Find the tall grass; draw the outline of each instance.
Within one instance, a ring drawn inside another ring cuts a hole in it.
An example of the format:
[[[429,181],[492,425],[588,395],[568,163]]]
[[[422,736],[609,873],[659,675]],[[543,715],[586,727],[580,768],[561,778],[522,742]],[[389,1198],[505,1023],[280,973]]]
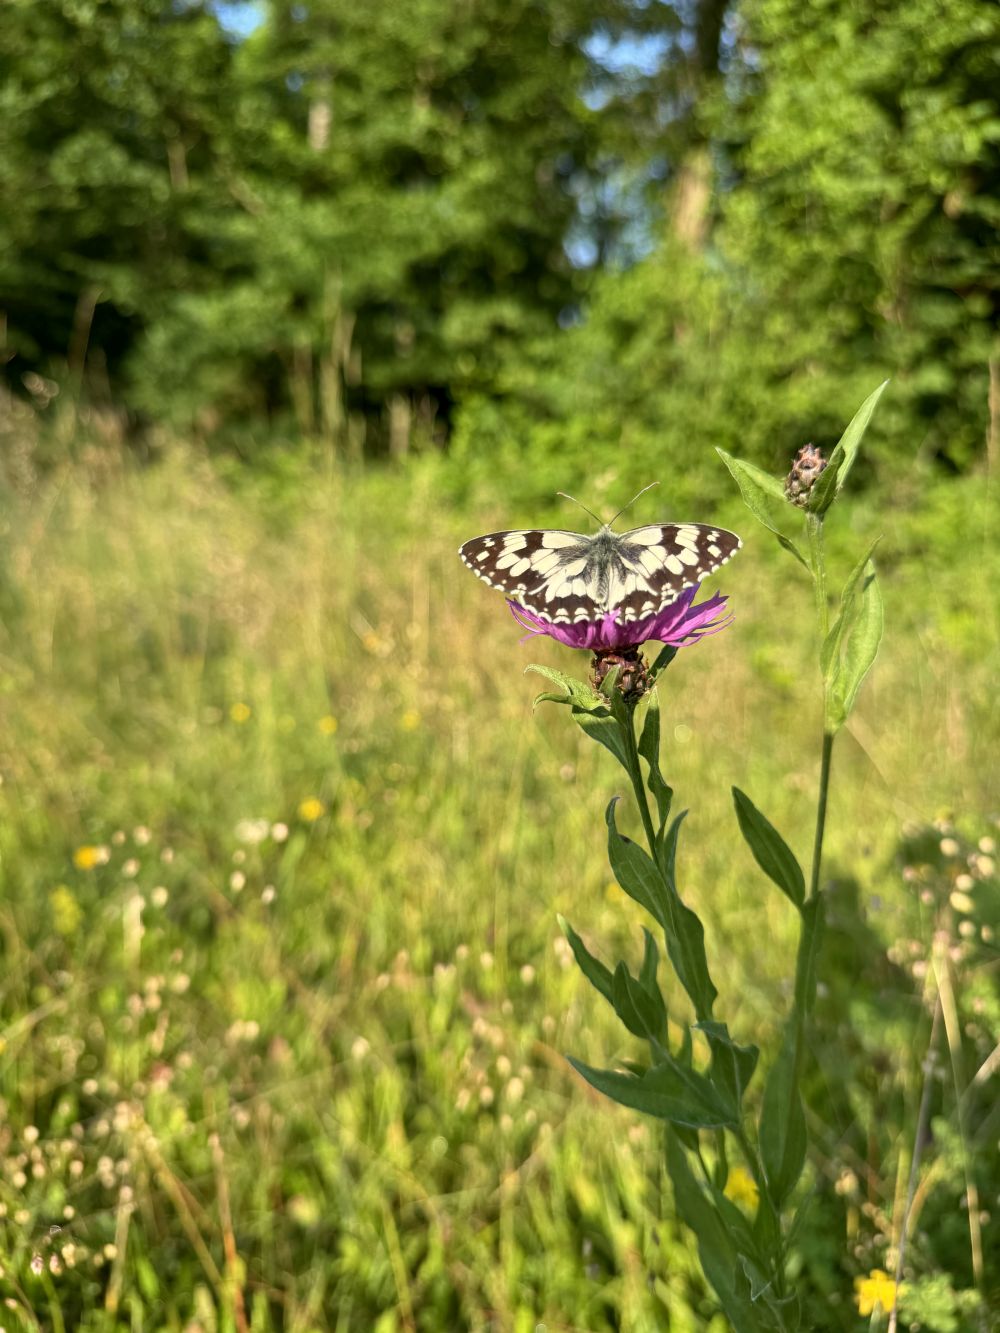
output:
[[[3,500],[0,572],[0,902],[3,1128],[0,1132],[0,1260],[9,1327],[83,1329],[475,1330],[724,1328],[701,1285],[688,1240],[671,1221],[652,1131],[587,1094],[561,1057],[566,1048],[606,1061],[629,1052],[574,971],[554,919],[563,910],[596,946],[639,935],[634,909],[609,882],[597,828],[614,774],[556,716],[530,714],[532,687],[520,670],[533,656],[585,670],[554,644],[522,646],[502,604],[463,571],[454,548],[474,532],[527,520],[486,494],[460,514],[444,503],[438,464],[361,477],[329,469],[229,482],[204,459],[178,446],[147,468],[114,456],[27,478]],[[996,612],[982,591],[1000,572],[975,498],[952,490],[860,517],[884,528],[888,639],[851,735],[839,749],[828,846],[830,870],[886,947],[898,936],[907,900],[892,861],[903,823],[989,809],[997,791]],[[682,886],[708,919],[713,967],[748,1037],[768,1037],[775,999],[791,979],[792,914],[736,846],[728,786],[745,788],[805,853],[819,728],[805,592],[752,533],[746,552],[725,573],[738,621],[725,635],[681,654],[665,680],[666,773],[692,815],[681,850]],[[891,1210],[894,1162],[872,1163]],[[843,1272],[850,1291],[851,1242],[843,1235]],[[816,1172],[838,1178],[836,1151]],[[855,1327],[846,1303],[831,1325]]]

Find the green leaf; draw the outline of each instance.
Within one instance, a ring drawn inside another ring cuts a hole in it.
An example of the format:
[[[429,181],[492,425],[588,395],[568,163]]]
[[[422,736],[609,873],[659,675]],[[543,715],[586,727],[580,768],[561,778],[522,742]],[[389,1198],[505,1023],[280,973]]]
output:
[[[820,659],[822,674],[828,686],[832,685],[834,677],[834,669],[839,665],[840,647],[854,611],[857,589],[862,576],[878,545],[882,539],[881,535],[873,540],[862,559],[855,566],[844,585],[841,595],[839,613],[822,646]]]
[[[602,710],[583,710],[573,707],[571,715],[585,733],[609,751],[628,772],[629,767],[630,753],[625,729],[630,723],[622,724],[606,707]]]
[[[843,456],[839,458],[831,458],[814,483],[806,499],[806,507],[809,512],[822,515],[826,512],[835,497],[838,478],[843,464]]]
[[[768,1326],[761,1323],[749,1296],[749,1286],[739,1264],[739,1256],[733,1237],[710,1198],[694,1176],[676,1133],[668,1133],[666,1161],[673,1188],[677,1213],[695,1234],[703,1270],[718,1298],[726,1316],[736,1333],[760,1333]]]
[[[642,966],[639,975],[639,981],[647,990],[659,992],[657,977],[659,954],[655,939],[649,930],[644,927],[644,954]]]
[[[734,1042],[730,1035],[726,1024],[712,1020],[695,1023],[695,1028],[703,1032],[708,1040],[712,1054],[710,1076],[712,1081],[722,1094],[732,1105],[738,1114],[741,1108],[743,1095],[754,1073],[759,1055],[759,1049],[754,1045],[744,1046]]]
[[[717,452],[736,481],[745,504],[761,524],[776,536],[780,544],[808,569],[808,562],[791,539],[781,532],[772,519],[767,506],[769,500],[780,500],[783,505],[788,503],[784,493],[782,483],[764,471],[729,454],[718,447]]]
[[[625,892],[647,910],[664,929],[667,951],[679,979],[693,1002],[698,1019],[709,1019],[717,992],[709,975],[702,925],[696,914],[679,899],[673,877],[673,860],[682,813],[672,824],[664,843],[667,868],[665,874],[638,845],[618,832],[615,821],[616,796],[609,804],[606,812],[609,860],[616,879]]]
[[[846,603],[824,644],[821,656],[826,689],[825,725],[828,732],[836,732],[846,721],[852,709],[862,682],[876,659],[883,631],[884,617],[882,598],[873,564],[869,560],[864,567],[864,582],[859,595],[849,581],[845,588]],[[849,628],[846,648],[841,646]]]
[[[853,417],[831,455],[826,468],[815,485],[809,497],[809,511],[819,514],[825,513],[841,490],[854,463],[861,443],[877,404],[889,381],[887,380],[869,395]],[[827,473],[832,473],[832,480],[826,482]]]
[[[618,832],[615,820],[615,807],[620,797],[613,797],[605,811],[608,830],[608,854],[612,870],[618,883],[625,892],[647,910],[662,927],[667,926],[668,914],[666,905],[667,889],[660,871],[646,852],[633,841]]]
[[[589,711],[607,708],[607,701],[586,683],[574,677],[569,676],[553,668],[540,664],[529,664],[525,669],[525,674],[532,672],[562,686],[565,691],[564,695],[550,694],[539,695],[534,704],[544,700],[568,704]]]
[[[661,858],[667,880],[670,885],[674,886],[676,882],[676,857],[681,827],[689,812],[685,810],[675,817],[664,837],[662,845]]]
[[[758,1135],[761,1158],[767,1178],[769,1194],[776,1208],[780,1208],[798,1180],[804,1164],[806,1151],[806,1126],[798,1085],[798,1068],[797,1045],[799,1040],[800,1022],[798,1015],[793,1014],[786,1031],[782,1047],[765,1083],[760,1115]]]
[[[801,908],[805,895],[805,884],[803,872],[794,854],[778,832],[741,790],[734,786],[732,790],[736,812],[741,832],[759,867],[797,907]]]
[[[869,563],[870,572],[866,577],[860,596],[860,607],[845,650],[837,684],[844,721],[850,715],[862,683],[876,659],[884,628],[884,613],[883,602],[874,567]]]
[[[580,937],[562,916],[558,915],[557,919],[562,930],[571,946],[576,962],[587,979],[610,1004],[614,1005],[612,973],[607,967],[590,953]]]
[[[676,887],[676,853],[681,825],[688,812],[683,810],[673,821],[663,840],[661,859],[668,891],[667,902],[668,926],[665,932],[668,954],[680,981],[694,1004],[696,1016],[699,1020],[710,1019],[717,992],[710,976],[704,942],[704,929],[697,915],[682,902]]]
[[[650,667],[650,675],[654,682],[662,671],[666,669],[674,659],[679,651],[677,647],[670,645],[664,645]]]
[[[646,760],[648,768],[647,786],[656,803],[658,818],[658,838],[661,834],[668,820],[673,796],[673,792],[662,776],[659,764],[660,740],[660,714],[657,694],[654,690],[649,694],[646,714],[638,743],[638,754]]]
[[[736,1123],[733,1110],[706,1077],[683,1066],[668,1056],[640,1076],[595,1068],[568,1056],[572,1067],[593,1087],[618,1103],[665,1121],[696,1129],[733,1128]]]
[[[658,987],[648,990],[636,979],[631,976],[624,962],[620,962],[613,973],[613,1004],[616,1012],[629,1031],[641,1038],[659,1044],[664,1040],[666,1032],[666,1009]]]

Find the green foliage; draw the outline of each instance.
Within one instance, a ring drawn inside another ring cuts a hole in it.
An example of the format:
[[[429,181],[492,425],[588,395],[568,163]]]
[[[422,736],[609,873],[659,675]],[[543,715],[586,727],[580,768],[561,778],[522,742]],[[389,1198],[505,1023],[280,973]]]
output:
[[[902,459],[939,458],[953,471],[974,467],[989,429],[989,385],[997,380],[1000,18],[977,0],[918,1],[905,7],[832,0],[806,10],[788,0],[703,1],[683,9],[619,0],[563,0],[547,6],[486,0],[472,12],[431,0],[404,14],[331,0],[254,6],[258,26],[237,40],[202,0],[166,9],[155,0],[39,4],[10,0],[1,36],[0,287],[5,383],[51,417],[53,398],[120,408],[132,431],[165,421],[254,454],[275,428],[355,457],[455,440],[455,487],[507,478],[512,490],[551,490],[595,473],[594,457],[611,460],[625,483],[663,476],[675,506],[721,494],[712,447],[776,471],[807,437],[826,444],[874,375],[892,375],[896,388],[868,461],[897,480]]]
[[[734,787],[733,795],[736,812],[741,832],[761,869],[798,908],[802,908],[805,896],[805,879],[799,863],[783,838],[743,792]]]
[[[2,872],[0,1239],[5,1326],[100,1330],[235,1327],[238,1291],[251,1329],[502,1328],[721,1328],[719,1306],[676,1206],[656,1122],[584,1095],[562,1052],[620,1070],[648,1050],[581,976],[554,917],[562,912],[595,959],[625,959],[633,981],[662,990],[671,1052],[701,1075],[723,1078],[722,1032],[688,1027],[692,1007],[661,953],[654,977],[648,941],[630,930],[592,829],[602,819],[610,756],[565,723],[567,708],[529,711],[517,628],[454,558],[455,546],[506,507],[472,513],[442,504],[439,464],[355,476],[273,450],[268,471],[209,468],[199,450],[172,449],[145,469],[81,439],[87,465],[33,473],[28,440],[5,453],[0,526],[0,864]],[[838,742],[842,782],[828,836],[827,919],[803,1083],[807,1122],[819,1146],[796,1188],[792,1279],[805,1328],[860,1333],[852,1281],[874,1268],[888,1269],[899,1182],[907,1177],[932,1015],[926,965],[936,930],[950,930],[966,1108],[959,1133],[950,1052],[942,1041],[901,1304],[909,1321],[926,1283],[928,1313],[978,1333],[997,1321],[993,1276],[975,1292],[963,1162],[981,1193],[983,1254],[995,1252],[995,1092],[979,1072],[1000,1035],[993,929],[1000,914],[992,823],[963,812],[992,809],[998,784],[994,677],[996,609],[981,589],[997,572],[989,498],[970,480],[904,492],[879,513],[889,636],[853,714],[859,744]],[[733,1042],[765,1052],[751,1080],[729,1056],[752,1127],[778,1044],[772,1014],[789,999],[794,914],[738,847],[727,781],[753,793],[776,827],[792,832],[814,764],[818,709],[788,708],[788,686],[765,652],[775,642],[794,682],[816,649],[797,599],[772,592],[796,568],[777,548],[751,538],[726,578],[740,613],[732,631],[675,657],[660,717],[662,768],[692,812],[676,859],[676,825],[662,856],[703,921]],[[724,1219],[757,1275],[725,1276],[741,1306],[769,1301],[756,1235],[761,1205],[723,1195],[729,1168],[707,1130],[688,1218]],[[911,812],[955,805],[955,824],[914,827],[899,847],[897,792]],[[838,527],[832,511],[829,556],[849,570],[858,534]],[[545,665],[571,672],[571,653],[545,643]],[[88,870],[73,861],[83,846],[108,852]],[[620,802],[621,835],[642,836]],[[309,797],[325,808],[315,819],[299,814]]]

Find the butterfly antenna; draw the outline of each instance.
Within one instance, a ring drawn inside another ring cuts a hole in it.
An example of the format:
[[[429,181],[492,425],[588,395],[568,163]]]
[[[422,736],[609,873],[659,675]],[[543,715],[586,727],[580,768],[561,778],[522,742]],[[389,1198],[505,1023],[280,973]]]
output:
[[[573,497],[566,493],[559,491],[557,495],[568,500],[577,505],[597,521],[600,526],[605,526],[603,520],[584,505]]]
[[[659,482],[655,481],[641,490],[615,515],[607,526],[610,526],[645,493],[659,484]]]

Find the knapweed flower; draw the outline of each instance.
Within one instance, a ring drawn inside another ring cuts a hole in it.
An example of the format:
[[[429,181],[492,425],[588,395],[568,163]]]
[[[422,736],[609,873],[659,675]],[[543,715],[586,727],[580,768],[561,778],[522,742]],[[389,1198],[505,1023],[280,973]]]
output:
[[[725,1197],[737,1204],[752,1209],[756,1209],[759,1199],[759,1191],[756,1183],[748,1171],[741,1166],[735,1166],[729,1170],[724,1191]]]
[[[693,644],[706,635],[716,633],[730,623],[732,616],[718,617],[728,598],[718,594],[695,606],[694,601],[698,590],[696,586],[685,590],[679,597],[656,613],[638,620],[620,622],[618,609],[610,611],[599,620],[557,624],[536,615],[509,598],[509,605],[516,620],[533,636],[546,635],[567,646],[595,652],[621,652],[638,648],[650,640],[677,647]]]
[[[882,1269],[873,1269],[867,1277],[854,1279],[855,1292],[860,1316],[871,1316],[877,1305],[883,1313],[890,1313],[895,1305],[897,1293],[897,1284]]]
[[[526,637],[547,636],[569,647],[592,651],[594,655],[593,682],[598,689],[611,668],[619,668],[618,686],[624,696],[637,696],[646,692],[651,682],[639,650],[644,643],[651,640],[677,648],[690,645],[707,635],[717,633],[731,623],[731,615],[720,615],[728,599],[720,593],[696,605],[697,586],[693,586],[655,613],[637,620],[620,621],[618,609],[613,609],[597,620],[558,623],[550,622],[508,598],[513,617],[529,632]]]

